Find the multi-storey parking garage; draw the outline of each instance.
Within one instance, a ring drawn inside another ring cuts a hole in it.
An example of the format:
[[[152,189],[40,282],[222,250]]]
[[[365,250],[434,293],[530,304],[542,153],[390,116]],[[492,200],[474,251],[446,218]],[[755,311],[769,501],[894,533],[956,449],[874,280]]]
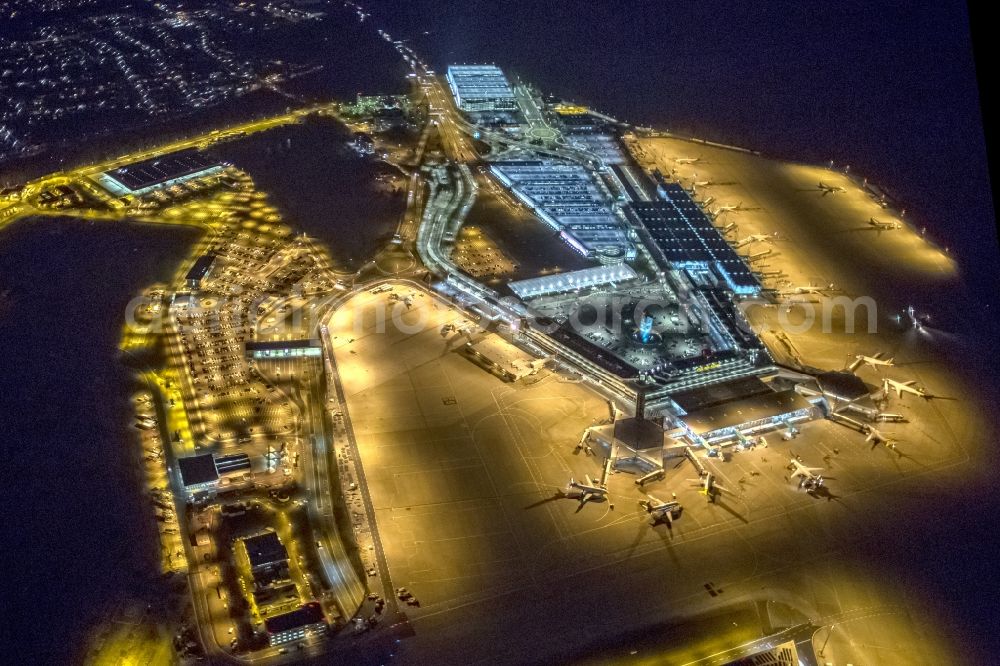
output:
[[[585,256],[612,263],[636,258],[636,248],[624,223],[614,212],[612,197],[601,181],[588,169],[578,164],[548,160],[495,161],[491,166],[492,173],[521,200],[530,207],[541,220],[559,232],[561,238],[574,249]]]
[[[513,111],[518,108],[514,92],[504,73],[495,65],[453,65],[448,68],[447,80],[459,108],[466,112],[491,111]]]

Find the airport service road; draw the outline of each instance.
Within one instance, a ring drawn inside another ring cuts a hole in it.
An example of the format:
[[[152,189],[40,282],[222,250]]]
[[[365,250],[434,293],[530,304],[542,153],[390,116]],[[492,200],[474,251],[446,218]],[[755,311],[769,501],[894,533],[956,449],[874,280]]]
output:
[[[389,304],[388,294],[356,296],[330,318],[330,333],[393,587],[406,586],[421,600],[421,608],[405,607],[416,633],[399,647],[403,661],[521,663],[566,655],[622,633],[622,627],[641,627],[755,601],[781,601],[817,620],[861,607],[892,607],[882,616],[896,623],[892,650],[876,653],[859,646],[854,656],[865,663],[901,663],[916,649],[931,655],[934,647],[916,639],[924,627],[892,602],[896,591],[878,582],[892,575],[851,559],[854,544],[892,537],[871,517],[920,511],[923,493],[912,492],[934,474],[925,468],[903,475],[897,456],[861,443],[862,436],[828,422],[809,423],[794,443],[772,436],[770,445],[712,465],[723,484],[743,493],[711,505],[688,480],[697,476],[686,461],[646,489],[661,500],[676,492],[685,509],[672,530],[649,526],[637,503],[643,497],[630,474],[612,474],[608,484],[612,503],[589,503],[577,512],[578,502],[553,495],[571,477],[600,476],[600,460],[571,453],[583,429],[608,413],[604,402],[584,387],[550,374],[507,385],[450,350],[439,328],[462,317],[429,294],[416,297],[404,322],[425,318],[420,331],[375,333],[372,306]],[[829,466],[831,498],[814,498],[796,490],[784,467],[792,450],[813,466]],[[693,639],[678,633],[675,645]]]

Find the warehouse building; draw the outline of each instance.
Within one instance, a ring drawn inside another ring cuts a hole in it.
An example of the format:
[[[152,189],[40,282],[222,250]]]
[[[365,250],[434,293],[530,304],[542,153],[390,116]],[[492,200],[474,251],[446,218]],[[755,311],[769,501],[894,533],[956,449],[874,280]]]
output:
[[[193,149],[187,149],[127,165],[100,174],[97,178],[99,184],[112,194],[119,197],[128,195],[137,196],[192,180],[221,173],[224,167],[209,160],[205,154]]]

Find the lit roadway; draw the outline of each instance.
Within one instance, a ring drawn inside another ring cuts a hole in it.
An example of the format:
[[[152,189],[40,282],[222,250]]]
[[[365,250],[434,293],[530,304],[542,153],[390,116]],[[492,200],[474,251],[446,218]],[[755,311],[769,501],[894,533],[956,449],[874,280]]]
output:
[[[446,155],[454,161],[467,163],[478,161],[478,157],[469,144],[469,138],[477,133],[483,142],[502,144],[521,148],[534,153],[541,153],[579,163],[598,162],[600,158],[588,151],[574,148],[532,145],[530,141],[517,139],[505,133],[472,124],[465,119],[456,107],[448,86],[437,77],[417,71],[417,76],[428,97],[432,115],[438,122]]]
[[[311,378],[309,382],[308,399],[303,401],[309,424],[309,446],[301,448],[300,457],[304,464],[302,476],[308,500],[308,505],[311,521],[320,528],[322,547],[318,548],[318,555],[341,612],[345,618],[350,618],[365,599],[366,590],[350,561],[342,541],[336,533],[336,521],[334,515],[333,475],[329,471],[337,465],[325,426],[323,406],[325,402],[319,381]]]
[[[162,155],[190,148],[203,149],[215,143],[271,129],[284,125],[299,122],[311,114],[323,111],[333,113],[333,107],[327,104],[311,106],[284,114],[245,123],[220,130],[215,130],[191,137],[122,155],[110,160],[62,172],[58,172],[27,183],[18,195],[0,203],[0,226],[23,216],[50,212],[43,207],[37,206],[36,198],[44,190],[61,185],[76,184],[102,200],[109,201],[112,197],[86,180],[103,172]]]

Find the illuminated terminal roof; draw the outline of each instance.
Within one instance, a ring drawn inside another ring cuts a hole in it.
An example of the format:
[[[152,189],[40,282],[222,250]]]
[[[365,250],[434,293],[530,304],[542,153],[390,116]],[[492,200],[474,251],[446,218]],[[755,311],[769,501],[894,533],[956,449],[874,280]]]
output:
[[[619,283],[635,279],[637,275],[632,268],[624,264],[593,267],[575,271],[543,276],[508,283],[509,288],[519,297],[523,299],[549,294],[563,292],[612,283]]]
[[[756,427],[783,419],[792,419],[811,414],[814,409],[813,405],[792,389],[773,391],[717,404],[690,412],[681,418],[687,428],[697,435],[708,437],[721,431]]]
[[[634,379],[639,375],[638,370],[631,364],[623,360],[608,350],[580,335],[574,330],[572,326],[567,323],[548,333],[549,337],[558,342],[570,351],[581,356],[605,371],[622,379]],[[537,323],[543,327],[547,324],[544,318],[540,318]]]
[[[734,292],[741,295],[754,294],[759,292],[761,286],[744,261],[722,236],[700,207],[679,184],[660,181],[658,190],[663,200],[646,202],[642,201],[634,202],[629,208],[633,216],[644,226],[667,261],[674,267],[694,271],[710,269]]]
[[[448,67],[447,79],[453,95],[459,108],[465,111],[516,110],[517,104],[513,90],[502,70],[493,65],[453,65]]]

